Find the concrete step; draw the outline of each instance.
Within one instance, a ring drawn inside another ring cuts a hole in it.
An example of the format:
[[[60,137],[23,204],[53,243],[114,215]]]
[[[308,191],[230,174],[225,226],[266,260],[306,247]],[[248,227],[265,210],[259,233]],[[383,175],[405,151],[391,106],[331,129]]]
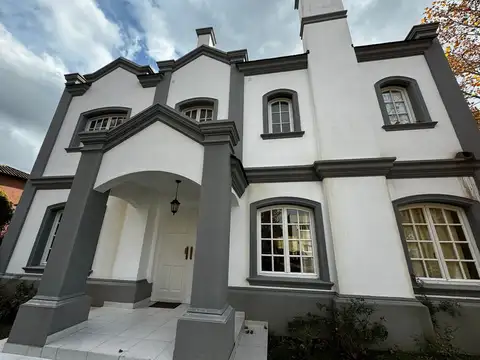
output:
[[[244,326],[237,341],[231,357],[230,360],[267,360],[268,342],[268,323],[259,321],[245,321]]]

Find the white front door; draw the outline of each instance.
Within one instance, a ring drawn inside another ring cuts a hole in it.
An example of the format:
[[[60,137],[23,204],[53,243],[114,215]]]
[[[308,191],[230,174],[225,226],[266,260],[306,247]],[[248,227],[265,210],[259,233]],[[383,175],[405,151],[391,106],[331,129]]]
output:
[[[165,221],[160,233],[159,246],[156,259],[155,273],[153,286],[152,297],[152,301],[165,301],[185,303],[189,303],[190,298],[193,274],[193,268],[196,234],[196,224],[197,210],[184,208],[175,215]]]

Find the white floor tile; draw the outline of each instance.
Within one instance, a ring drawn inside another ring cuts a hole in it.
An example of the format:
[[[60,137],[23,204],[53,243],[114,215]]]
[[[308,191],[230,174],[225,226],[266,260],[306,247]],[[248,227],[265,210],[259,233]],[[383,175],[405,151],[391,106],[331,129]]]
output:
[[[174,340],[176,335],[176,328],[171,326],[169,327],[165,326],[151,333],[146,339],[156,340],[167,341],[165,342],[170,342]]]
[[[142,340],[126,352],[121,355],[120,360],[130,360],[142,358],[143,359],[154,359],[159,356],[162,352],[164,350],[168,347],[169,343],[168,342],[164,342],[157,340]]]
[[[116,337],[105,342],[91,350],[94,353],[99,353],[115,355],[118,357],[138,343],[140,340],[138,339],[122,337]]]
[[[253,346],[238,346],[236,350],[236,354],[235,355],[234,360],[266,360],[267,358],[267,349],[263,347]]]
[[[87,351],[76,350],[59,348],[57,352],[56,360],[86,360],[87,358]]]
[[[41,358],[50,359],[54,360],[56,357],[58,349],[58,347],[51,347],[47,346],[42,349]]]
[[[135,326],[130,328],[119,334],[119,336],[126,337],[128,337],[138,339],[144,339],[146,338],[152,333],[158,329],[158,327],[154,326],[137,325]]]
[[[116,355],[104,354],[93,353],[89,352],[87,356],[87,360],[118,360],[120,356]]]

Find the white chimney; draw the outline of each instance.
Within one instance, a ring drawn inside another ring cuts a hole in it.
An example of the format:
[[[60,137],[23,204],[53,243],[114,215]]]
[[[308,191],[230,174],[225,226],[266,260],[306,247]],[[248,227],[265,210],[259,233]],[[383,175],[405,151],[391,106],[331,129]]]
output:
[[[345,10],[342,0],[295,0],[295,8],[299,10],[300,18],[315,16],[320,16]]]
[[[197,47],[204,45],[212,47],[215,47],[216,43],[216,39],[214,31],[212,27],[208,27],[206,28],[196,29],[196,31],[198,39]]]

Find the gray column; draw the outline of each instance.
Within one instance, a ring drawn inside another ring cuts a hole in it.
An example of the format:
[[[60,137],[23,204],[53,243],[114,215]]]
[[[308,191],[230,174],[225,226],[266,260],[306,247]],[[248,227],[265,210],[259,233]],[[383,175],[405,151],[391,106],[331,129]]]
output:
[[[89,152],[87,145],[81,157],[51,254],[43,275],[37,294],[34,298],[21,306],[10,335],[8,343],[36,346],[43,346],[48,336],[52,334],[87,320],[90,307],[90,299],[86,294],[86,281],[93,262],[99,235],[103,221],[109,192],[104,193],[96,192],[93,188],[102,159],[101,148]]]
[[[237,129],[239,133],[240,140],[235,147],[235,155],[238,159],[242,160],[243,156],[243,135],[244,113],[244,74],[238,70],[237,64],[233,63],[231,66],[230,80],[229,103],[228,119],[235,122]]]
[[[174,60],[169,60],[163,61],[156,62],[160,72],[163,73],[163,79],[157,84],[155,92],[153,104],[158,104],[166,105],[168,97],[172,74],[174,68],[175,62]]]
[[[227,304],[228,283],[231,200],[231,182],[230,157],[238,137],[238,133],[233,143],[230,136],[225,133],[225,128],[221,129],[222,133],[211,134],[213,130],[211,125],[206,125],[209,129],[204,144],[204,161],[200,201],[192,291],[190,307],[182,318],[178,322],[174,355],[175,360],[205,359],[212,360],[228,360],[234,345],[234,309]],[[223,126],[219,120],[219,129]],[[225,122],[232,125],[234,130],[233,122]]]

